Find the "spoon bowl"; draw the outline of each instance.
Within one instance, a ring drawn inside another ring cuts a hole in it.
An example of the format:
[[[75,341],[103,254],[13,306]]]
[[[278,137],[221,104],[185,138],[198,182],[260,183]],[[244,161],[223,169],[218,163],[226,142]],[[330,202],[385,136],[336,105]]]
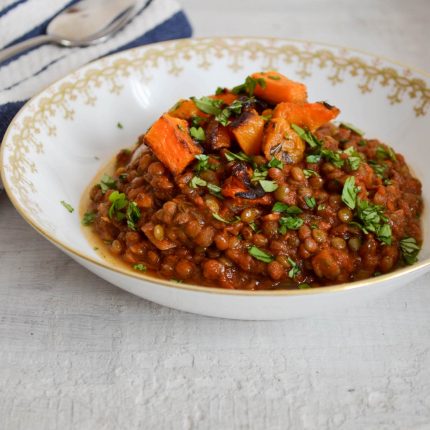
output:
[[[35,37],[7,48],[0,52],[0,63],[41,44],[52,43],[65,47],[87,46],[103,42],[123,27],[130,19],[134,13],[136,1],[132,0],[82,0],[67,8],[54,17],[48,25],[46,34]]]

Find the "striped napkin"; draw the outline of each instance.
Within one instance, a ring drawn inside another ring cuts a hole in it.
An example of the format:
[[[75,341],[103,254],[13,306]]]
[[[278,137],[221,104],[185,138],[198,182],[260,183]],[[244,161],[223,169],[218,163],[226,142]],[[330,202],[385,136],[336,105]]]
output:
[[[122,50],[154,42],[191,36],[191,26],[176,0],[136,0],[136,14],[126,26],[105,43],[83,48],[65,48],[54,45],[43,45],[16,57],[0,65],[0,141],[13,117],[27,99],[69,72],[97,58]],[[0,49],[4,48],[37,35],[44,34],[50,19],[66,7],[77,1],[57,0],[0,0]],[[98,0],[107,2],[116,0]]]

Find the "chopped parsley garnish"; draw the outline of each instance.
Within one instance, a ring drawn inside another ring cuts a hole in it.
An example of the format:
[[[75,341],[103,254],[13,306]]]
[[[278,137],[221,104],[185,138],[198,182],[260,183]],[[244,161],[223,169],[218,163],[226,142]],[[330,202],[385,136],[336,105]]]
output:
[[[255,221],[251,222],[248,224],[251,229],[255,232],[259,231],[258,230],[258,228],[255,222],[253,222]]]
[[[360,188],[355,186],[355,176],[351,176],[346,179],[346,180],[344,184],[341,197],[343,202],[351,209],[355,209],[356,205],[357,195],[360,190]]]
[[[223,217],[216,213],[212,213],[213,218],[214,218],[219,221],[227,224],[230,224],[233,223],[229,221],[224,218]]]
[[[273,157],[272,158],[267,164],[268,168],[277,168],[282,170],[284,166],[282,162],[279,160]]]
[[[361,154],[354,149],[352,146],[343,151],[345,152],[344,153],[348,155],[348,163],[351,170],[354,171],[358,170],[359,167],[362,161],[362,159]]]
[[[214,99],[204,96],[199,99],[195,98],[192,98],[198,109],[207,114],[215,116],[221,113],[221,107],[224,101],[220,100]]]
[[[223,109],[215,116],[215,120],[219,122],[221,125],[226,126],[228,125],[229,119],[232,114],[238,115],[241,113],[243,106],[244,102],[240,100],[236,100],[228,106]]]
[[[190,187],[195,189],[200,186],[205,186],[207,185],[207,181],[204,180],[197,176],[193,176],[193,177],[188,183],[188,184]]]
[[[237,153],[229,152],[231,151],[226,151],[225,153],[225,157],[227,160],[228,161],[240,160],[241,161],[250,162],[252,161],[250,157],[242,152]]]
[[[378,177],[383,178],[385,177],[388,166],[386,164],[382,164],[378,163],[373,160],[368,160],[368,163],[371,167],[375,173]]]
[[[321,150],[321,154],[325,159],[329,161],[336,167],[340,168],[344,165],[344,161],[341,157],[339,152],[324,148],[322,149]]]
[[[249,248],[248,249],[248,253],[253,257],[256,259],[265,263],[269,263],[273,261],[274,257],[270,254],[264,251],[253,245]]]
[[[376,149],[376,157],[379,158],[386,160],[384,159],[389,159],[393,161],[397,161],[396,155],[394,151],[391,147],[387,146],[385,147],[381,145],[379,145]]]
[[[87,226],[91,224],[95,221],[96,215],[96,213],[94,212],[86,212],[83,217],[81,223],[86,226]]]
[[[319,174],[318,173],[311,169],[303,169],[303,172],[306,178],[310,178],[312,176],[317,176],[318,178]]]
[[[147,267],[143,264],[136,264],[132,266],[134,270],[136,270],[140,271],[145,272],[147,271]]]
[[[361,130],[355,126],[349,123],[343,122],[339,124],[341,126],[348,129],[361,136],[363,136],[365,133]]]
[[[217,87],[216,91],[215,92],[216,95],[219,95],[223,93],[224,92],[224,88],[220,87]]]
[[[297,288],[300,289],[307,289],[312,288],[310,284],[306,283],[302,283],[298,285]]]
[[[192,116],[191,119],[191,126],[196,128],[199,127],[204,120],[205,118],[198,116]]]
[[[410,265],[415,263],[417,261],[417,257],[420,250],[420,246],[417,243],[415,238],[411,237],[402,238],[399,242],[400,249],[404,260],[406,264]]]
[[[371,232],[376,234],[378,240],[388,245],[391,245],[392,237],[391,227],[388,223],[388,218],[384,215],[383,207],[372,203],[368,201],[357,198],[356,207],[356,215],[360,222],[352,222],[352,224],[361,228],[364,233],[368,233]]]
[[[250,97],[253,96],[255,89],[257,85],[262,86],[260,87],[264,89],[266,87],[266,83],[264,79],[262,78],[258,78],[256,79],[251,76],[248,76],[243,84],[237,86],[232,89],[232,93],[237,94],[245,93],[249,95]]]
[[[289,257],[288,258],[288,262],[290,263],[291,267],[288,273],[288,276],[292,279],[296,277],[300,272],[300,268],[296,262]]]
[[[324,204],[319,204],[317,208],[318,211],[321,211],[325,209],[326,207],[326,205]]]
[[[305,130],[297,125],[295,124],[291,124],[291,126],[295,132],[299,135],[299,137],[307,143],[308,143],[310,147],[314,149],[322,146],[322,144],[316,137],[316,136],[309,131]]]
[[[268,174],[268,171],[264,169],[260,170],[259,169],[255,169],[251,178],[251,181],[258,181],[266,178]]]
[[[214,184],[208,183],[207,184],[207,188],[211,194],[212,194],[221,199],[225,199],[224,198],[221,193],[221,187],[218,186]]]
[[[367,145],[367,142],[363,139],[358,142],[358,146],[363,147]]]
[[[119,175],[119,179],[121,182],[125,182],[126,178],[127,180],[128,175],[127,173],[123,173]]]
[[[198,161],[197,165],[193,169],[198,173],[202,171],[209,170],[216,170],[217,166],[213,164],[209,163],[209,156],[204,154],[199,154],[201,155],[195,155],[195,157]]]
[[[128,201],[125,194],[117,191],[113,191],[109,196],[109,201],[112,203],[109,209],[108,214],[111,219],[114,217],[119,221],[123,220],[126,216],[122,211],[128,204]]]
[[[104,174],[101,179],[99,184],[102,192],[104,194],[110,189],[116,189],[117,187],[116,180],[109,175],[108,174]]]
[[[124,128],[121,122],[118,122],[117,125],[118,130],[119,129],[123,129]]]
[[[265,192],[271,192],[275,191],[278,187],[278,185],[275,181],[265,180],[259,180],[259,183]]]
[[[319,163],[321,159],[321,154],[310,154],[312,155],[308,155],[306,158],[307,163],[314,164]]]
[[[280,218],[279,222],[280,226],[279,229],[279,233],[284,234],[289,230],[298,230],[303,224],[304,223],[302,219],[298,217],[294,216],[286,216],[288,217],[284,217]]]
[[[68,203],[63,200],[64,201],[59,202],[68,210],[68,212],[72,213],[74,210],[74,208]]]
[[[195,128],[197,127],[191,127],[190,130],[190,136],[199,141],[204,141],[205,139],[206,138],[204,129],[201,127]]]
[[[272,212],[284,212],[290,215],[294,215],[302,213],[302,211],[299,207],[282,203],[280,202],[276,202],[272,208]]]
[[[140,220],[141,214],[141,213],[139,208],[135,202],[129,202],[126,212],[127,224],[130,229],[134,231],[138,230],[137,229],[136,225],[139,220]]]
[[[310,209],[314,209],[316,206],[316,201],[314,197],[305,197],[304,199],[306,204]]]

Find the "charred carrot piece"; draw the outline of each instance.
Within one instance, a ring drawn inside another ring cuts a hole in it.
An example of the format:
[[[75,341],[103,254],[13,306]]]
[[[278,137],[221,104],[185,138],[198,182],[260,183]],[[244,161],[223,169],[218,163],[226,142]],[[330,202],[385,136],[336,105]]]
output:
[[[230,134],[228,128],[222,125],[216,120],[211,120],[208,125],[206,129],[206,143],[211,150],[218,150],[222,148],[229,148],[231,144],[231,139]]]
[[[158,159],[175,175],[181,173],[189,163],[195,159],[195,155],[203,153],[201,148],[195,144],[190,135],[187,121],[173,117],[168,114],[165,114],[154,123],[145,136],[145,142],[152,150]]]
[[[271,103],[277,103],[290,101],[291,102],[305,102],[307,99],[307,90],[305,85],[291,80],[276,71],[270,71],[266,72],[258,72],[251,75],[257,82],[254,93],[258,97]],[[264,84],[260,83],[263,79]]]
[[[305,149],[305,145],[301,138],[293,131],[287,121],[283,118],[272,118],[269,122],[265,131],[263,139],[263,151],[266,158],[270,160],[274,157],[287,164],[298,164],[303,158]]]
[[[203,112],[199,110],[193,101],[188,99],[181,99],[170,109],[169,114],[170,116],[182,119],[190,120],[193,116],[208,117],[208,115]]]
[[[316,130],[324,124],[336,118],[340,112],[339,109],[324,102],[310,103],[300,103],[284,102],[277,105],[273,112],[273,118],[284,118],[291,124],[296,124],[309,130],[312,131]]]
[[[263,118],[255,111],[246,111],[236,120],[231,123],[230,126],[231,130],[243,152],[248,155],[255,155],[260,154],[265,122]]]

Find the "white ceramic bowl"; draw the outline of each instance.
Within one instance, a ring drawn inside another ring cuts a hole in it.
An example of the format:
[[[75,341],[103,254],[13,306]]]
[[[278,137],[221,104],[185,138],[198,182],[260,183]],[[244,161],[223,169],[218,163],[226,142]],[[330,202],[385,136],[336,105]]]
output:
[[[375,137],[391,145],[405,156],[423,184],[425,206],[429,206],[430,172],[430,147],[427,142],[430,131],[428,109],[430,102],[430,76],[368,54],[337,47],[287,40],[256,38],[221,38],[173,41],[133,49],[94,62],[58,81],[27,103],[11,123],[2,143],[2,178],[9,196],[18,211],[36,230],[82,265],[106,280],[136,295],[173,308],[206,315],[239,319],[284,319],[308,315],[350,305],[379,295],[411,281],[430,267],[429,219],[423,215],[425,241],[419,262],[412,266],[374,279],[317,289],[290,291],[249,292],[207,288],[158,280],[111,264],[95,251],[82,232],[78,210],[70,214],[60,203],[63,199],[77,209],[83,192],[97,171],[121,148],[131,146],[156,118],[180,98],[205,95],[214,91],[218,85],[232,86],[241,82],[247,74],[259,70],[275,68],[291,78],[305,83],[308,87],[310,100],[326,100],[342,109],[341,119],[354,124],[365,131],[367,136]]]

